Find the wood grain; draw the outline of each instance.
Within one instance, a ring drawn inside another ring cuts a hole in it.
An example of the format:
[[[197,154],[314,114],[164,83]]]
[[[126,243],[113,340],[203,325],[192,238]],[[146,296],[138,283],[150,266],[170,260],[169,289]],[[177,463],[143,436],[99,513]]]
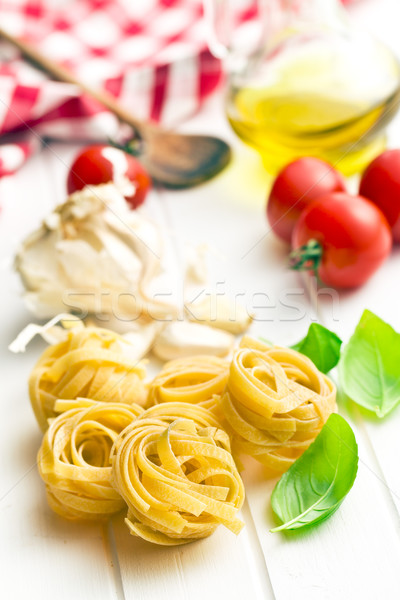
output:
[[[35,341],[24,355],[12,356],[5,347],[31,318],[19,297],[21,286],[10,266],[16,245],[65,194],[66,172],[77,147],[56,144],[29,162],[15,177],[0,180],[0,255],[2,346],[0,351],[2,419],[0,425],[1,488],[0,501],[2,588],[5,598],[101,600],[215,599],[220,598],[281,600],[394,599],[400,596],[398,569],[400,562],[399,518],[400,504],[399,444],[400,407],[382,421],[372,419],[351,405],[340,405],[340,410],[354,428],[360,450],[360,466],[356,483],[338,512],[329,520],[309,532],[270,534],[269,529],[274,522],[269,499],[275,482],[264,479],[262,468],[250,459],[243,474],[248,497],[241,513],[247,526],[237,538],[222,528],[207,540],[178,548],[156,548],[130,536],[119,516],[108,526],[71,523],[54,516],[46,504],[43,487],[36,470],[36,454],[41,438],[30,408],[26,388],[27,375],[45,345]],[[388,261],[366,286],[352,293],[341,294],[334,311],[329,297],[316,297],[300,277],[283,269],[287,249],[267,231],[264,209],[268,179],[256,154],[236,141],[223,121],[220,97],[216,97],[187,127],[191,130],[226,136],[237,148],[233,165],[212,182],[189,192],[153,192],[144,210],[161,225],[166,241],[166,286],[178,298],[183,298],[182,273],[190,245],[206,242],[209,248],[210,283],[201,293],[216,289],[236,297],[258,316],[251,331],[282,344],[291,344],[304,335],[310,322],[318,318],[347,340],[364,307],[374,310],[400,331],[398,272],[400,265],[400,250],[396,248]],[[357,4],[355,11],[358,21],[369,20],[382,33],[388,20],[385,11],[399,10],[393,0],[374,1]],[[386,39],[400,51],[396,19],[392,17]],[[391,145],[400,145],[400,118],[391,125]]]

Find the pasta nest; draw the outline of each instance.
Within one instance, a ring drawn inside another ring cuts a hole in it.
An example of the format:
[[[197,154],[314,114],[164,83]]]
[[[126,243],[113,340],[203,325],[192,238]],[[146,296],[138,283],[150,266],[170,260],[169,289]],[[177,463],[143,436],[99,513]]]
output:
[[[236,516],[244,501],[244,487],[230,451],[230,442],[227,433],[218,427],[218,421],[203,407],[182,403],[169,403],[152,407],[144,412],[137,420],[124,430],[116,441],[112,453],[113,483],[129,507],[126,522],[131,534],[160,545],[176,545],[183,544],[211,535],[221,523],[235,533],[239,533],[243,524]]]
[[[229,362],[217,357],[206,355],[200,355],[172,360],[166,364],[150,385],[148,399],[149,405],[167,402],[183,402],[200,405],[211,409],[215,404],[214,396],[222,394],[226,386],[229,373]]]
[[[120,403],[103,403],[85,399],[68,401],[57,401],[55,409],[62,413],[53,420],[44,436],[38,455],[38,466],[40,475],[46,485],[48,503],[55,512],[63,517],[71,519],[96,519],[107,518],[124,508],[125,503],[111,484],[111,474],[110,454],[113,443],[123,429],[132,423],[144,410],[136,404],[127,405]]]
[[[241,347],[234,355],[230,370],[226,392],[220,398],[220,407],[227,422],[226,429],[231,435],[234,455],[251,455],[266,466],[270,476],[275,476],[286,471],[313,441],[332,412],[336,411],[336,388],[332,381],[318,370],[310,359],[296,351],[286,348],[270,347],[257,341],[251,342],[247,338],[245,342],[253,347]]]
[[[145,371],[143,364],[131,359],[129,355],[132,345],[118,335],[108,330],[95,327],[75,328],[69,332],[66,340],[48,347],[40,357],[29,378],[29,393],[32,406],[39,425],[44,432],[48,425],[47,419],[57,416],[54,407],[57,399],[74,399],[80,397],[86,397],[100,401],[145,404],[147,397],[147,391],[144,383]]]

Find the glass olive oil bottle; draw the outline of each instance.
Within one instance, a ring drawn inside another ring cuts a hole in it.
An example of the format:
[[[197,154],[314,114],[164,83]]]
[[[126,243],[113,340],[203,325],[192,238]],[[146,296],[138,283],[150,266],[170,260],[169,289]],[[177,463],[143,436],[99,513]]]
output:
[[[224,59],[228,74],[226,109],[228,119],[235,132],[245,141],[261,153],[267,170],[273,173],[293,159],[310,154],[332,162],[345,174],[351,174],[360,170],[385,147],[385,126],[395,114],[400,104],[400,68],[397,59],[385,45],[366,32],[359,31],[351,24],[345,11],[338,0],[256,0],[258,11],[252,21],[243,23],[237,15],[246,0],[204,0],[211,33],[210,46],[215,55]]]
[[[302,44],[297,38],[296,48],[292,46],[289,52],[285,49],[255,69],[252,74],[242,73],[240,77],[233,77],[227,100],[227,115],[233,129],[242,139],[260,152],[266,167],[272,173],[299,156],[312,155],[325,159],[333,163],[343,172],[348,175],[360,170],[385,147],[384,126],[394,115],[400,103],[400,70],[398,62],[388,49],[369,38],[355,47],[346,37],[330,39],[325,35]]]

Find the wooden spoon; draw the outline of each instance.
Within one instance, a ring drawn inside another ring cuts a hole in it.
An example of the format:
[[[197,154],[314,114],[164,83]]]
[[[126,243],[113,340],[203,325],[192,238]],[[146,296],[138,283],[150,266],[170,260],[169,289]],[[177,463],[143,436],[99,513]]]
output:
[[[118,117],[120,121],[131,125],[143,143],[142,153],[139,158],[153,179],[166,187],[175,188],[183,188],[197,185],[211,178],[217,174],[229,163],[231,156],[231,151],[226,142],[213,136],[201,135],[186,135],[166,130],[155,124],[141,121],[137,119],[116,101],[115,97],[104,90],[96,90],[79,81],[69,70],[46,57],[29,44],[16,38],[0,28],[0,37],[19,49],[24,56],[42,70],[58,80],[76,85],[85,93],[94,98]]]

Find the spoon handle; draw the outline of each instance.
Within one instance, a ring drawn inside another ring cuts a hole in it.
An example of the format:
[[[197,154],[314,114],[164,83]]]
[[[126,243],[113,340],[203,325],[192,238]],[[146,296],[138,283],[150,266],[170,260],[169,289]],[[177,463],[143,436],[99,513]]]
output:
[[[1,38],[20,50],[23,55],[36,66],[57,80],[76,85],[79,89],[99,102],[117,116],[119,120],[132,126],[140,135],[144,135],[157,127],[137,120],[131,113],[121,106],[114,96],[104,90],[97,90],[85,84],[77,78],[65,67],[53,61],[44,55],[30,44],[17,38],[0,28],[0,38]]]

